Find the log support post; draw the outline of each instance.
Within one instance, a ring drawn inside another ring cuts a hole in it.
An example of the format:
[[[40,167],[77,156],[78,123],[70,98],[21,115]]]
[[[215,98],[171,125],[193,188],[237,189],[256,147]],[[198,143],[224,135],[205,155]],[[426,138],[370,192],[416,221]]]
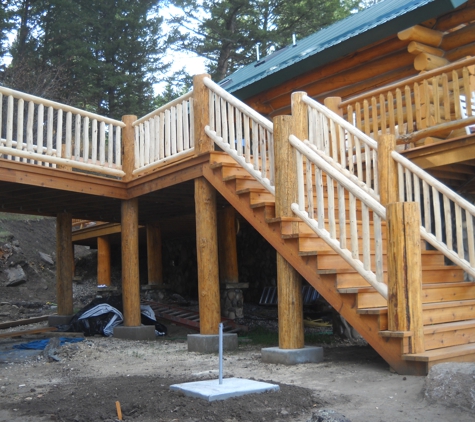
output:
[[[239,283],[237,251],[236,233],[237,235],[236,212],[232,206],[227,206],[218,212],[219,274],[221,289],[221,312],[224,317],[232,319],[243,317],[243,293],[242,289],[248,288],[248,283]]]
[[[72,230],[72,215],[66,212],[57,214],[56,227],[56,282],[57,304],[57,315],[49,317],[49,325],[54,326],[68,324],[73,315],[73,300],[72,283],[74,270],[73,261]]]
[[[141,326],[140,293],[139,264],[138,220],[138,198],[128,199],[121,202],[121,225],[122,229],[121,234],[122,258],[122,287],[123,303],[124,325],[115,327],[114,330],[114,336],[119,338],[139,340],[146,340],[155,338],[155,327],[151,325],[147,326]]]
[[[163,288],[163,276],[162,253],[162,245],[161,230],[158,224],[152,223],[146,225],[147,253],[148,277],[148,284],[149,288]]]
[[[420,213],[419,204],[415,202],[393,203],[387,205],[388,251],[388,330],[410,333],[410,337],[405,337],[406,343],[404,347],[406,353],[420,353],[424,351],[423,327],[422,318],[422,281],[421,258],[420,227]]]
[[[103,286],[110,287],[111,283],[111,257],[110,240],[108,236],[101,236],[97,238],[97,254],[98,258],[97,269],[97,286]]]
[[[196,225],[196,241],[198,272],[198,292],[200,323],[200,334],[194,335],[188,335],[188,350],[203,353],[214,353],[218,351],[219,343],[219,325],[221,321],[220,302],[219,269],[217,223],[216,192],[210,183],[202,177],[195,179],[195,203]],[[223,347],[228,350],[237,348],[237,334],[224,334]]]
[[[323,358],[323,349],[318,347],[304,347],[304,340],[302,284],[301,276],[280,253],[277,253],[277,283],[279,334],[279,348],[266,348],[261,350],[263,362],[290,364],[309,362],[320,362]],[[290,207],[292,203],[297,202],[297,185],[296,152],[290,144],[288,138],[291,133],[301,139],[308,139],[308,118],[306,106],[301,100],[304,93],[299,92],[292,95],[292,110],[293,116],[278,116],[274,118],[275,165],[276,169],[275,176],[275,203],[276,217],[283,221],[294,217]]]
[[[380,201],[382,205],[386,207],[387,205],[398,201],[398,183],[397,164],[391,156],[391,154],[396,148],[396,141],[394,135],[387,134],[379,137],[378,146],[378,175],[379,179],[378,182],[380,194]]]

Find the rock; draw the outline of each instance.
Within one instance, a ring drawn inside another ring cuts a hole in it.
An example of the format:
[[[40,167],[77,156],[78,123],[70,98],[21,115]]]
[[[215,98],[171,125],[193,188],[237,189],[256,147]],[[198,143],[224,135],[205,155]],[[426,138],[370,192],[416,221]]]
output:
[[[18,265],[14,268],[9,268],[5,270],[5,272],[7,276],[7,282],[6,286],[9,287],[16,286],[20,284],[24,283],[27,281],[27,277],[25,273],[20,265]]]
[[[42,260],[46,263],[50,265],[54,265],[54,262],[51,256],[47,254],[40,252],[39,251],[39,255]]]
[[[343,415],[331,409],[319,409],[313,413],[311,418],[306,421],[308,422],[352,422]]]
[[[431,368],[424,384],[423,391],[425,399],[432,403],[441,404],[450,407],[458,407],[471,412],[475,413],[475,363],[457,363],[451,362],[449,363],[443,363],[435,365]]]

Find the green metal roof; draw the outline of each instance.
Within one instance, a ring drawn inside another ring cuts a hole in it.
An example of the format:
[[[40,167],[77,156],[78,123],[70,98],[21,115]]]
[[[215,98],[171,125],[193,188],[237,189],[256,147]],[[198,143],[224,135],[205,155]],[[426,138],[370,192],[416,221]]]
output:
[[[386,0],[348,17],[308,37],[298,41],[295,45],[289,45],[260,60],[240,69],[220,82],[221,86],[238,98],[245,99],[276,86],[306,72],[342,57],[350,53],[414,25],[448,12],[467,2],[467,0]]]

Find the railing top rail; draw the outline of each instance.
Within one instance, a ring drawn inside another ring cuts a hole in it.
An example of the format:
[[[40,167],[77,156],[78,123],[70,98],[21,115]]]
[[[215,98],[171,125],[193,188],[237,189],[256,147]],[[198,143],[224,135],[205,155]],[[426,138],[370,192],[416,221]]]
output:
[[[364,93],[341,102],[339,106],[342,108],[372,96],[378,95],[385,92],[392,91],[404,85],[410,84],[424,80],[465,66],[475,65],[475,57],[470,57],[449,64],[445,66],[414,76],[374,90]]]
[[[386,209],[380,203],[367,193],[365,192],[347,177],[328,163],[311,149],[309,141],[303,141],[291,134],[289,138],[290,143],[300,152],[317,165],[335,180],[376,213],[380,217],[384,220],[386,219]]]
[[[377,149],[378,145],[376,141],[364,133],[354,126],[349,123],[344,119],[340,116],[326,107],[306,95],[305,94],[302,98],[303,101],[310,106],[316,109],[323,114],[328,118],[333,120],[348,132],[362,140],[373,149]]]
[[[273,123],[264,117],[247,105],[243,103],[218,85],[209,78],[205,77],[203,80],[205,85],[211,90],[223,98],[229,103],[244,113],[248,115],[255,121],[262,125],[265,129],[272,133],[273,131]]]
[[[168,109],[179,104],[193,96],[193,90],[192,90],[187,93],[164,105],[135,121],[133,122],[132,126],[135,126],[140,124]]]
[[[29,102],[31,101],[35,103],[41,104],[48,107],[52,107],[55,109],[60,109],[64,111],[79,115],[103,122],[108,124],[112,124],[116,126],[125,127],[126,125],[121,121],[110,118],[93,113],[83,110],[64,104],[45,99],[1,86],[0,87],[0,93],[5,95],[12,96],[22,99]]]
[[[475,216],[475,206],[469,202],[432,176],[422,169],[413,163],[408,159],[397,152],[396,151],[392,151],[391,155],[394,160],[410,170],[412,172],[420,179],[425,181],[435,188],[449,199],[468,211],[471,214]]]

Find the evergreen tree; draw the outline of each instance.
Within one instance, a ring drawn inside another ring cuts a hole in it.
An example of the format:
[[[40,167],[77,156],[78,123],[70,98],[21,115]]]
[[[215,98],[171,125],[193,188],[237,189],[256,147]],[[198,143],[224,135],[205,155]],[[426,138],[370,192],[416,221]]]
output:
[[[133,114],[142,115],[150,111],[153,99],[153,86],[157,72],[165,71],[166,67],[163,63],[164,48],[160,34],[161,22],[156,1],[144,0],[137,2],[123,0],[17,0],[15,9],[18,25],[17,37],[12,48],[12,66],[4,76],[4,80],[8,80],[8,73],[15,74],[19,68],[27,69],[33,72],[42,73],[48,72],[61,74],[61,101],[69,103],[102,114],[119,118],[125,114]]]
[[[207,67],[215,80],[220,80],[240,67],[256,60],[255,46],[259,44],[263,55],[269,54],[275,49],[279,49],[290,43],[294,33],[301,39],[346,16],[358,5],[358,0],[299,0],[290,2],[286,0],[205,0],[201,2],[194,0],[169,0],[183,12],[174,16],[168,22],[173,29],[169,41],[175,48],[192,51],[208,60]]]

